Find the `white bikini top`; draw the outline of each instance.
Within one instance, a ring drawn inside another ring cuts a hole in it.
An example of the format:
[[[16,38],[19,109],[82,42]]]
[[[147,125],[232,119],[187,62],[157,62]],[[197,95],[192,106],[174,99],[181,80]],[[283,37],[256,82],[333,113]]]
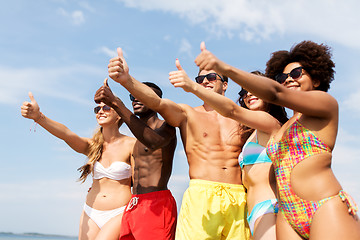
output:
[[[94,167],[94,171],[93,178],[96,179],[107,178],[115,180],[120,180],[125,179],[131,177],[131,166],[128,164],[124,162],[117,161],[112,163],[109,167],[105,168],[100,162],[96,161]]]

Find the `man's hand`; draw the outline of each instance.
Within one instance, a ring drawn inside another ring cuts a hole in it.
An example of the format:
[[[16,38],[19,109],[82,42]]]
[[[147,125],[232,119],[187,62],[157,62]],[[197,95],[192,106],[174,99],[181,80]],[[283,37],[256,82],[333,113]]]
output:
[[[34,98],[32,93],[30,91],[29,94],[30,102],[27,101],[23,102],[23,103],[21,107],[21,112],[22,116],[26,118],[33,119],[34,121],[38,121],[40,119],[41,115],[39,106]]]
[[[129,73],[129,69],[127,64],[123,56],[123,53],[121,48],[117,48],[117,50],[118,56],[111,59],[110,58],[110,62],[108,66],[109,77],[113,79],[115,81],[121,84],[125,84],[130,77]]]
[[[112,107],[117,98],[116,97],[112,92],[108,84],[108,78],[105,78],[103,86],[100,87],[96,92],[94,97],[94,101],[99,104],[101,102],[102,102],[111,107]]]
[[[225,63],[219,60],[216,56],[206,49],[205,42],[201,42],[200,49],[201,49],[201,53],[196,57],[195,62],[198,67],[202,70],[206,70],[208,71],[212,70],[216,72],[216,73],[223,74]]]
[[[173,71],[169,73],[169,79],[171,83],[175,87],[179,87],[183,88],[186,92],[192,92],[196,87],[197,86],[195,82],[191,80],[181,66],[179,61],[177,58],[175,63],[178,70],[179,71]]]

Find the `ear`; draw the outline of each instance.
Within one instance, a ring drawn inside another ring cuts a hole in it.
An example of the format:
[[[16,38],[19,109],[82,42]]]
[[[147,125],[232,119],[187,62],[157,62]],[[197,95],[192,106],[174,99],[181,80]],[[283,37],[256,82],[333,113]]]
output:
[[[312,83],[313,81],[313,85],[314,89],[317,89],[320,85],[320,81],[318,80],[313,80]]]
[[[225,92],[227,90],[228,86],[228,82],[227,81],[223,81],[225,82],[222,82],[223,87],[221,88],[223,88],[223,92]]]

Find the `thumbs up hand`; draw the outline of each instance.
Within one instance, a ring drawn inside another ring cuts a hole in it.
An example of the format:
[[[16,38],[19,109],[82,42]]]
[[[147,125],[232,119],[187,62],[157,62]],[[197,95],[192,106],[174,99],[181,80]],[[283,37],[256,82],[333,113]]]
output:
[[[214,71],[219,74],[224,74],[226,64],[218,59],[217,57],[208,50],[206,49],[205,42],[201,42],[200,47],[201,53],[196,57],[195,61],[196,65],[200,68],[200,70]]]
[[[116,97],[112,92],[108,84],[108,78],[105,78],[103,85],[97,90],[94,97],[94,101],[99,104],[100,103],[102,102],[111,107],[112,107],[114,102],[116,101]]]
[[[169,73],[169,79],[171,83],[175,87],[179,87],[183,88],[186,92],[190,92],[196,87],[196,83],[190,79],[186,73],[183,69],[178,59],[176,59],[175,64],[178,70],[179,71],[173,71]]]
[[[21,112],[22,116],[26,118],[33,119],[34,121],[38,121],[40,119],[41,115],[39,106],[36,101],[32,93],[30,91],[29,94],[30,102],[27,101],[23,102],[22,106],[21,107]]]
[[[121,84],[124,84],[130,77],[129,72],[129,68],[123,56],[123,52],[121,48],[117,48],[117,50],[118,56],[111,59],[110,58],[110,62],[108,66],[109,77],[113,79],[115,81]]]

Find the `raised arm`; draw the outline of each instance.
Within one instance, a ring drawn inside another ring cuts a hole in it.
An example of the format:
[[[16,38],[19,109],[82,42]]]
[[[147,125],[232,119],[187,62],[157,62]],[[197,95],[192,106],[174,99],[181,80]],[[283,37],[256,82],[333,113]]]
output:
[[[92,139],[80,137],[76,134],[67,128],[66,126],[47,117],[41,112],[38,104],[33,96],[33,94],[29,91],[30,102],[25,101],[21,107],[21,113],[23,117],[31,119],[35,121],[50,133],[55,136],[65,141],[71,148],[77,152],[87,155],[88,149]]]
[[[289,89],[275,81],[271,79],[246,72],[229,65],[219,60],[216,56],[206,49],[204,41],[201,44],[201,52],[196,58],[195,63],[202,69],[208,70],[212,69],[223,75],[227,76],[247,90],[265,101],[286,107],[309,116],[318,117],[323,117],[327,118],[331,116],[335,113],[337,114],[338,106],[337,101],[327,93],[322,91],[296,91]]]
[[[127,64],[123,56],[121,48],[117,48],[118,56],[111,59],[108,66],[109,76],[115,81],[119,83],[124,87],[134,96],[140,101],[147,106],[153,110],[159,113],[165,120],[169,124],[174,127],[179,127],[186,118],[186,114],[181,105],[175,103],[167,99],[163,99],[158,96],[151,88],[142,83],[138,81],[129,74],[129,69]]]
[[[94,99],[96,103],[102,102],[111,107],[115,110],[129,128],[136,138],[142,143],[149,148],[153,150],[157,149],[164,146],[169,143],[170,139],[174,138],[176,135],[175,129],[165,123],[163,127],[159,128],[159,131],[156,131],[151,128],[143,121],[133,114],[124,104],[121,100],[113,94],[109,86],[106,78],[103,86],[98,89],[95,95]]]
[[[200,85],[191,80],[181,66],[179,61],[177,58],[176,65],[178,71],[174,71],[169,73],[169,80],[175,87],[179,87],[183,88],[186,92],[190,92],[194,94],[205,102],[209,105],[215,110],[222,115],[226,117],[231,118],[247,126],[270,134],[274,131],[278,129],[280,125],[278,121],[268,113],[261,111],[252,111],[248,109],[242,107],[238,105],[230,99],[222,95],[206,89]]]

